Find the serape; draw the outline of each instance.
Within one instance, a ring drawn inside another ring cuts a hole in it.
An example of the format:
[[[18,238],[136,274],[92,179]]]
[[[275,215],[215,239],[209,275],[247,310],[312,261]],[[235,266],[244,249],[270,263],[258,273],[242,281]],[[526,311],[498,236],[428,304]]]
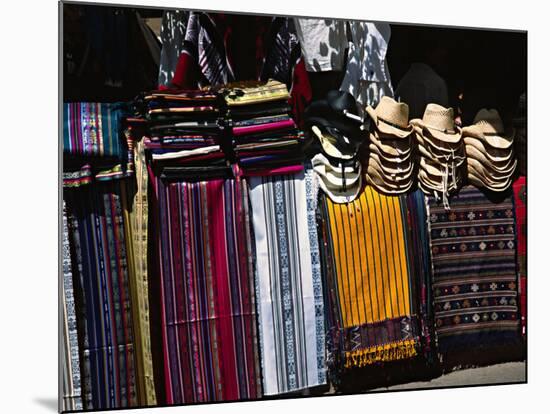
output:
[[[169,404],[255,399],[261,396],[261,388],[257,339],[253,279],[250,267],[250,254],[247,241],[247,205],[240,181],[233,179],[217,179],[195,182],[166,182],[156,177],[156,189],[159,238],[158,251],[161,285],[161,309],[166,399]]]
[[[319,385],[326,383],[324,324],[323,315],[323,304],[318,243],[315,215],[317,193],[313,183],[312,169],[292,175],[250,178],[250,196],[256,255],[256,283],[264,391],[265,395],[279,394]]]
[[[61,348],[61,359],[63,368],[62,372],[63,384],[63,392],[61,410],[83,410],[80,368],[79,348],[77,330],[77,320],[73,287],[73,280],[69,235],[65,202],[63,202],[63,268],[63,291],[62,295],[63,329],[63,342]]]
[[[87,156],[110,157],[124,160],[125,154],[122,136],[122,119],[127,112],[127,106],[122,103],[104,103],[74,102],[64,104],[63,141],[63,149],[64,153],[77,156]]]
[[[366,186],[352,203],[336,204],[324,195],[320,199],[320,212],[324,252],[323,257],[328,295],[332,313],[328,313],[327,318],[329,325],[329,362],[331,371],[364,366],[378,362],[399,360],[415,356],[419,345],[418,318],[414,304],[414,275],[411,263],[410,237],[407,226],[407,207],[404,196],[392,197],[380,194],[370,186]]]
[[[513,182],[514,202],[514,207],[516,219],[517,249],[517,253],[518,271],[520,283],[519,290],[519,294],[522,334],[526,336],[527,314],[527,299],[526,295],[527,285],[527,258],[526,254],[527,226],[527,208],[526,210],[527,197],[526,176],[520,176]]]
[[[470,185],[462,188],[459,194],[450,200],[450,210],[446,210],[430,196],[429,200],[431,255],[432,253],[435,324],[439,349],[445,359],[452,357],[451,353],[463,351],[463,356],[457,365],[465,365],[486,359],[506,360],[509,356],[505,351],[497,355],[494,350],[502,349],[519,341],[518,301],[516,263],[516,248],[514,214],[511,193],[500,203],[491,202],[481,191]]]
[[[415,304],[418,310],[421,334],[422,347],[424,356],[429,362],[433,362],[435,354],[435,343],[433,339],[434,332],[433,332],[432,281],[432,273],[428,226],[428,216],[425,195],[420,189],[406,194],[406,210],[408,215],[407,226],[410,232],[409,257],[413,273],[412,282]]]
[[[144,407],[158,404],[155,389],[151,344],[148,278],[149,280],[148,257],[148,182],[143,139],[138,140],[136,135],[136,142],[134,146],[135,172],[136,181],[125,180],[126,186],[121,187],[122,195],[121,199],[123,212],[126,245],[128,260],[129,284],[131,296],[132,312],[134,322],[133,327],[136,347],[135,351],[139,404]]]
[[[138,391],[136,385],[135,349],[130,294],[128,283],[128,264],[121,199],[121,182],[118,180],[107,183],[96,183],[76,189],[65,190],[64,195],[67,205],[76,264],[74,268],[75,296],[81,308],[78,327],[79,341],[83,344],[80,351],[82,383],[84,391],[84,409],[100,409],[130,407],[138,405]]]

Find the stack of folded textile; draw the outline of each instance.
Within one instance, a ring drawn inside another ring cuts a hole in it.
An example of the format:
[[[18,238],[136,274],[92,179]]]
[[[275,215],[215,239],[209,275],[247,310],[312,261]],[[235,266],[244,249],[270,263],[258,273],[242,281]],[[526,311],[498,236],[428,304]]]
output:
[[[494,191],[500,192],[508,189],[512,181],[512,177],[516,169],[517,161],[514,156],[513,146],[515,130],[506,131],[498,112],[494,109],[481,109],[477,114],[474,120],[474,125],[463,128],[468,170],[468,180],[478,187],[484,187]]]
[[[415,131],[420,155],[420,166],[418,176],[419,187],[424,193],[435,196],[437,200],[441,198],[445,208],[449,208],[448,198],[453,191],[458,190],[462,177],[460,173],[460,168],[465,162],[465,152],[462,131],[454,122],[454,112],[452,108],[445,108],[436,104],[428,104],[426,108],[422,119],[414,119],[410,121]]]
[[[412,155],[412,143],[413,129],[408,120],[409,109],[407,104],[397,102],[391,98],[384,96],[375,109],[369,106],[365,109],[371,120],[368,167],[366,174],[367,182],[383,193],[390,194],[402,194],[409,190],[414,182],[413,170],[414,164]]]
[[[277,81],[271,80],[266,83],[252,82],[242,82],[225,85],[221,90],[227,106],[227,123],[231,129],[232,143],[238,165],[245,175],[267,175],[293,173],[303,169],[303,152],[304,136],[302,132],[298,130],[294,121],[289,114],[290,108],[287,101],[290,97],[286,85]]]
[[[357,197],[362,187],[362,168],[359,159],[359,149],[362,142],[362,120],[357,114],[357,104],[352,95],[347,92],[337,91],[329,91],[326,98],[312,102],[305,112],[305,125],[307,133],[314,136],[311,152],[316,154],[312,157],[312,164],[317,176],[320,187],[334,203],[349,203]]]
[[[149,126],[150,137],[145,140],[145,147],[150,153],[154,165],[158,170],[162,177],[204,177],[213,172],[217,174],[218,169],[223,170],[227,169],[225,154],[220,144],[221,138],[220,113],[218,95],[210,91],[190,90],[165,90],[153,92],[144,98],[147,105],[147,111],[146,116]]]

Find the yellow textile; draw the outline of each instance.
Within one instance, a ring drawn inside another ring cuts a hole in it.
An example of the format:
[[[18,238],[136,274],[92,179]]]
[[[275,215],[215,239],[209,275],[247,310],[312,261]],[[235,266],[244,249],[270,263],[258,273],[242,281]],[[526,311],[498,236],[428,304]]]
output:
[[[225,98],[228,106],[236,106],[263,103],[291,98],[286,85],[278,81],[270,79],[269,81],[264,84],[255,81],[251,82],[249,81],[232,83],[226,86],[229,91]]]
[[[138,396],[140,405],[157,405],[154,381],[150,335],[149,303],[148,294],[147,238],[148,218],[148,203],[147,190],[148,180],[143,141],[141,140],[135,143],[134,150],[136,185],[132,184],[131,188],[123,188],[123,205],[128,261],[130,289],[132,298],[132,308],[136,349]]]
[[[400,197],[382,195],[368,185],[353,202],[346,204],[336,204],[327,198],[327,209],[332,234],[336,280],[342,325],[345,329],[411,315],[411,306],[405,235]],[[398,340],[398,341],[346,352],[346,366],[360,366],[376,362],[407,358],[416,355],[415,340]]]

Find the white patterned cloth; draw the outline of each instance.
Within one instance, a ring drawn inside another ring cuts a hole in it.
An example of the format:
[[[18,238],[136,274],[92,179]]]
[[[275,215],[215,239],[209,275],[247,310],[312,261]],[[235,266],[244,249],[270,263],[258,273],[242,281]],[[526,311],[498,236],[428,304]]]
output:
[[[326,19],[295,18],[294,21],[298,38],[300,44],[307,72],[341,71],[343,67],[347,42],[345,26],[345,21],[340,20]]]
[[[351,40],[349,44],[348,59],[344,78],[340,90],[350,92],[359,104],[359,110],[362,115],[367,105],[376,106],[383,96],[393,97],[393,89],[386,58],[391,32],[390,24],[385,23],[374,23],[354,21],[349,22]]]
[[[257,297],[264,394],[275,395],[326,384],[325,341],[319,250],[315,215],[317,195],[312,170],[308,170],[292,175],[250,178],[250,195],[256,254],[256,293]]]

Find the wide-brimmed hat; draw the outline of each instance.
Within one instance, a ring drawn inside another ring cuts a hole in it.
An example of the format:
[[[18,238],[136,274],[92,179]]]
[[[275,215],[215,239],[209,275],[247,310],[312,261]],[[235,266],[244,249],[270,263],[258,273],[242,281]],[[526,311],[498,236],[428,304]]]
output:
[[[474,124],[463,128],[463,134],[469,136],[473,137],[485,142],[490,146],[499,149],[507,149],[512,146],[515,135],[515,131],[512,127],[506,132],[500,115],[496,109],[489,109],[482,108],[476,115],[474,119]]]
[[[366,179],[367,183],[371,185],[381,192],[387,194],[401,194],[407,192],[413,186],[414,180],[411,179],[409,182],[400,184],[394,183],[396,182],[389,181],[382,176],[378,170],[373,167],[370,164],[367,168]]]
[[[411,156],[412,152],[409,152],[404,155],[399,155],[397,156],[393,155],[389,155],[381,150],[379,147],[372,143],[368,145],[369,154],[377,154],[380,158],[389,162],[396,163],[412,163],[412,159]]]
[[[347,160],[354,158],[357,154],[358,150],[358,146],[345,143],[341,138],[341,137],[330,134],[324,128],[313,125],[311,129],[319,143],[320,143],[322,152],[330,157],[338,159]]]
[[[500,161],[495,161],[488,158],[487,155],[480,151],[474,146],[470,145],[465,146],[468,162],[473,159],[481,163],[485,169],[499,173],[505,174],[514,171],[517,164],[517,160],[512,157],[506,160]]]
[[[512,176],[515,170],[515,164],[512,165],[514,168],[506,172],[499,172],[492,170],[487,169],[482,163],[477,160],[473,158],[468,158],[468,171],[475,171],[476,174],[485,181],[491,184],[498,184],[506,180]]]
[[[486,182],[475,173],[475,171],[468,171],[468,181],[477,187],[482,188],[486,188],[492,191],[497,192],[502,192],[508,189],[512,182],[512,179],[509,179],[498,185],[492,185]]]
[[[392,156],[404,156],[411,153],[412,146],[410,140],[382,140],[380,136],[376,130],[369,133],[369,138],[371,142],[375,145],[385,154]]]
[[[460,154],[463,150],[464,142],[460,141],[452,143],[438,140],[434,138],[431,134],[423,132],[423,128],[415,121],[413,125],[413,129],[415,130],[415,137],[418,144],[423,146],[427,149],[434,154],[442,154],[447,153],[454,154],[452,153]]]
[[[377,154],[371,153],[368,161],[368,165],[376,169],[380,172],[382,176],[386,176],[390,181],[403,181],[411,179],[414,166],[412,162],[400,163],[395,163],[387,161],[382,158]]]
[[[331,127],[336,129],[343,135],[353,140],[360,140],[363,132],[360,128],[363,122],[350,118],[347,114],[358,116],[357,103],[351,94],[343,91],[332,90],[327,93],[326,98],[314,101],[306,108],[304,115],[304,125],[307,130],[313,125],[325,127]]]
[[[483,153],[487,158],[493,162],[502,162],[509,161],[513,156],[513,152],[512,147],[508,149],[501,149],[495,148],[480,140],[472,137],[464,136],[465,147],[470,146],[475,147],[479,151]]]
[[[334,165],[322,154],[317,154],[311,160],[314,171],[328,182],[332,187],[351,187],[355,185],[360,178],[361,172],[361,165],[358,161],[347,166],[345,165]]]
[[[409,108],[407,104],[395,101],[395,100],[387,96],[383,96],[375,109],[369,105],[366,108],[366,112],[372,120],[372,125],[382,133],[399,138],[407,138],[412,132],[412,128],[409,124]]]
[[[428,135],[437,140],[448,143],[457,143],[461,140],[462,134],[461,128],[457,126],[454,121],[454,110],[451,108],[446,108],[437,104],[432,103],[427,105],[422,119],[417,119],[411,120],[410,124],[420,126],[422,129],[422,135]]]

